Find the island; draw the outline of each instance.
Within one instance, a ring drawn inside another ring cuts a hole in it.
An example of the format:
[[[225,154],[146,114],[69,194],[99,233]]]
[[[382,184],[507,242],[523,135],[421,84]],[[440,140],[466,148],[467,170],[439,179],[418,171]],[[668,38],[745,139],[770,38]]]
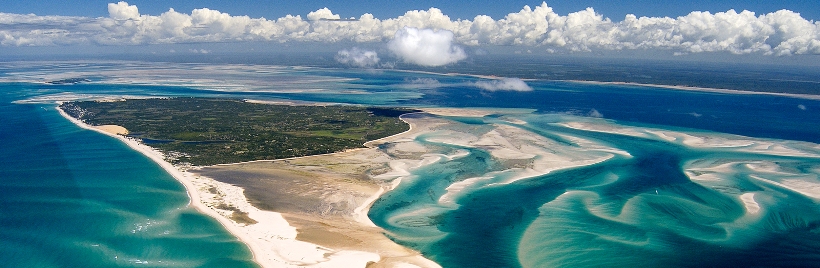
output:
[[[409,126],[398,118],[402,114],[417,112],[413,109],[369,107],[345,105],[304,106],[267,104],[238,100],[198,98],[161,98],[157,99],[137,99],[117,101],[65,102],[59,107],[73,117],[93,126],[120,126],[127,129],[127,135],[163,152],[172,164],[188,163],[197,166],[243,162],[258,160],[270,160],[338,152],[362,147],[365,142],[397,134],[408,130]]]
[[[409,124],[400,116],[419,112],[415,109],[332,105],[275,105],[243,100],[200,98],[152,98],[62,102],[58,107],[61,114],[79,126],[115,137],[153,160],[184,185],[191,199],[191,206],[217,220],[251,249],[255,261],[265,267],[296,267],[318,265],[322,267],[440,267],[417,252],[397,244],[384,235],[384,230],[371,222],[367,216],[368,207],[383,193],[391,188],[390,181],[376,181],[371,177],[389,172],[388,157],[377,149],[380,139],[398,138],[413,132]]]
[[[90,82],[92,81],[86,78],[67,78],[65,79],[55,80],[46,82],[46,83],[54,85],[77,84],[86,82]]]

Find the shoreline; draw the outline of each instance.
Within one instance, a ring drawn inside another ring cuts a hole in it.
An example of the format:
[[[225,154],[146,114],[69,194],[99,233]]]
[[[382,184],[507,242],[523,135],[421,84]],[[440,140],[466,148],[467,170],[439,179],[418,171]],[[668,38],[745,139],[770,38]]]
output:
[[[72,117],[56,106],[60,115],[81,128],[94,131],[118,139],[132,149],[147,157],[184,186],[189,199],[188,206],[216,220],[232,235],[248,247],[252,254],[253,261],[263,267],[302,267],[306,266],[329,267],[367,267],[384,259],[380,251],[361,251],[353,249],[335,250],[321,245],[298,240],[297,227],[288,222],[284,213],[262,210],[250,204],[244,192],[244,188],[215,180],[189,171],[203,167],[175,166],[165,161],[163,153],[134,139],[120,135],[125,128],[110,125],[105,127],[91,126]],[[379,186],[379,190],[367,198],[366,202],[355,208],[352,218],[363,226],[382,230],[366,217],[370,207],[387,190]],[[363,145],[369,148],[361,148],[323,155],[347,154],[371,148],[372,144],[410,133],[414,130],[413,125],[406,121],[410,127],[407,131],[387,137],[367,142]],[[421,267],[441,267],[417,253],[417,256],[407,256],[413,261],[394,263]],[[296,160],[316,156],[305,156],[275,160],[260,160],[247,162],[216,165],[214,166],[226,166],[260,162]],[[251,221],[242,223],[234,218],[238,213]],[[400,249],[411,250],[397,244]]]
[[[763,95],[785,97],[813,100],[820,100],[820,95],[813,95],[789,93],[766,92],[762,91],[754,91],[731,89],[711,88],[690,86],[678,85],[648,84],[632,82],[608,82],[584,80],[552,80],[554,81],[596,85],[632,86],[669,89],[678,90],[704,92],[727,94],[752,95]]]
[[[548,79],[522,78],[521,81],[541,81],[566,82],[586,84],[605,85],[615,85],[636,86],[680,90],[707,92],[729,94],[739,94],[764,95],[786,97],[813,100],[820,100],[820,95],[788,93],[769,92],[763,91],[752,91],[740,89],[735,89],[717,88],[677,85],[630,82],[623,82],[564,79]],[[377,68],[372,70],[400,72],[401,73],[420,74],[447,77],[454,77],[459,76],[493,80],[516,77],[502,77],[500,76],[453,72],[447,73],[417,70],[395,69],[381,69]],[[20,79],[16,80],[8,79],[0,79],[0,82],[7,82],[41,84],[49,84],[42,79],[48,80],[63,79],[67,77],[61,76],[42,78],[41,80],[29,79]],[[119,85],[144,85],[137,81],[126,80],[124,81],[97,81],[88,83],[95,83]],[[165,83],[161,82],[149,85],[178,86],[178,84],[166,81]],[[283,102],[280,104],[288,104],[299,103],[299,101],[285,100],[278,100],[272,102]],[[316,67],[298,66],[299,68],[336,69],[341,69],[333,67]],[[261,64],[252,66],[258,66],[274,68],[285,67],[282,65],[266,65]],[[142,61],[109,61],[112,62],[124,62],[147,63]],[[46,63],[53,62],[63,62],[61,61],[37,61]],[[87,75],[87,73],[81,72],[77,76]],[[137,96],[129,96],[129,98],[140,98]],[[68,100],[72,98],[62,98],[59,100]],[[42,74],[46,76],[55,74]],[[195,85],[190,88],[198,88]],[[27,103],[27,101],[22,101],[21,103]],[[38,102],[41,100],[32,100]],[[310,101],[305,104],[309,105]]]
[[[163,155],[159,152],[148,146],[114,133],[109,132],[103,129],[96,128],[68,115],[65,111],[58,106],[55,108],[59,113],[63,117],[80,128],[97,132],[107,136],[115,138],[122,142],[130,148],[138,152],[147,157],[158,165],[167,173],[183,185],[189,198],[188,206],[192,207],[198,211],[216,220],[230,233],[248,247],[253,256],[253,261],[265,267],[259,259],[260,252],[258,248],[253,246],[246,241],[250,240],[241,232],[232,227],[226,219],[202,204],[198,194],[194,187],[186,177],[184,173],[169,163],[163,160]]]
[[[679,85],[652,84],[648,83],[604,81],[584,80],[545,80],[528,78],[524,79],[522,77],[521,81],[545,81],[566,82],[596,85],[608,85],[633,86],[657,88],[691,91],[706,92],[728,94],[759,95],[764,95],[786,97],[813,100],[820,100],[820,95],[801,94],[791,93],[784,93],[760,91],[754,91],[735,89],[715,88]],[[389,69],[389,70],[408,73],[412,73],[453,77],[454,76],[462,76],[483,79],[497,80],[505,78],[514,78],[512,77],[505,77],[490,75],[486,75],[463,73],[443,73],[415,70],[401,70]]]
[[[415,250],[398,244],[386,236],[386,230],[374,224],[367,216],[368,211],[378,198],[394,189],[401,180],[385,180],[380,177],[386,173],[395,173],[392,163],[405,160],[395,159],[381,152],[377,145],[386,142],[407,142],[437,124],[403,117],[401,119],[411,127],[404,132],[365,143],[368,147],[334,153],[273,160],[261,160],[208,166],[190,171],[200,176],[211,178],[217,181],[239,186],[244,189],[246,198],[258,207],[279,212],[300,233],[297,239],[325,247],[345,250],[373,252],[382,258],[360,266],[340,265],[328,267],[366,267],[370,268],[391,267],[442,267]],[[412,114],[432,115],[425,112],[417,112]],[[364,172],[380,174],[371,177]]]

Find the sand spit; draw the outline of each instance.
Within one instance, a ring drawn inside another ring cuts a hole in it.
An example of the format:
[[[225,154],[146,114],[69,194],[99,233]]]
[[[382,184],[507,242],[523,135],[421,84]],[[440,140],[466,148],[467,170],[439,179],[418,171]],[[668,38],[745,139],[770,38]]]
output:
[[[382,162],[388,159],[376,149],[372,148],[352,152],[284,160],[264,161],[206,167],[190,171],[203,178],[212,178],[244,188],[244,196],[256,207],[266,210],[277,211],[298,232],[294,239],[311,243],[338,252],[362,252],[374,254],[378,257],[367,267],[395,267],[403,265],[414,265],[409,267],[438,267],[438,265],[422,257],[419,253],[400,246],[389,239],[383,234],[384,230],[374,225],[366,215],[369,207],[391,185],[368,179],[365,174],[372,172],[377,174],[388,169]],[[344,265],[335,267],[364,267],[363,265],[355,266]]]
[[[419,108],[426,113],[437,115],[446,116],[475,117],[481,117],[494,114],[528,114],[536,111],[535,109],[515,108],[480,108]],[[524,124],[525,122],[519,120],[515,123],[520,124]]]
[[[366,216],[367,208],[385,191],[379,184],[356,181],[346,184],[347,177],[327,177],[322,186],[333,190],[329,196],[315,191],[307,192],[306,197],[333,204],[352,204],[340,210],[330,207],[307,213],[290,212],[286,213],[272,212],[281,210],[268,206],[266,211],[256,207],[266,208],[264,203],[250,204],[255,200],[246,198],[246,193],[254,191],[253,187],[243,188],[200,175],[207,168],[183,166],[175,166],[165,161],[162,153],[134,139],[126,137],[127,130],[119,126],[90,126],[70,116],[58,108],[61,115],[80,127],[98,132],[118,139],[158,164],[167,172],[184,185],[191,200],[189,205],[201,212],[216,219],[232,234],[248,245],[254,256],[254,261],[265,267],[440,267],[439,265],[423,257],[418,253],[396,244],[383,235],[383,230],[372,223]],[[385,161],[371,158],[365,149],[338,153],[348,159],[362,159],[368,165]],[[316,163],[320,167],[328,164],[321,162],[323,158],[334,159],[337,154],[281,160],[282,163],[306,161],[321,161]],[[257,161],[232,165],[223,165],[222,168],[233,168],[246,169],[246,166],[265,165],[275,161]],[[285,167],[265,167],[264,170],[282,175],[291,172]],[[306,182],[315,182],[314,173],[296,170]],[[285,197],[293,204],[300,196],[294,195]],[[402,134],[413,133],[412,129]],[[400,138],[401,134],[392,137]],[[346,191],[335,191],[342,188]]]
[[[336,267],[420,267],[441,267],[419,253],[398,245],[384,235],[385,230],[374,225],[367,216],[370,205],[383,193],[392,189],[394,181],[381,181],[371,178],[392,171],[388,163],[394,159],[380,151],[376,146],[389,142],[412,140],[418,134],[429,130],[430,125],[421,120],[413,120],[410,131],[366,143],[370,148],[353,150],[339,153],[275,160],[265,160],[196,168],[188,170],[201,179],[244,189],[242,197],[247,199],[252,206],[251,210],[258,208],[269,211],[277,211],[296,231],[295,240],[314,244],[337,256],[347,256],[351,259],[361,259],[371,253],[377,257],[364,263],[333,264]],[[250,218],[256,219],[249,213]]]
[[[711,88],[698,87],[678,85],[645,84],[630,82],[603,82],[597,81],[575,80],[564,80],[564,81],[584,84],[605,85],[616,85],[633,86],[646,87],[661,88],[679,90],[694,91],[727,94],[761,95],[779,96],[784,97],[796,98],[814,100],[820,100],[820,95],[797,94],[789,93],[762,92],[756,91],[750,91],[729,89]]]

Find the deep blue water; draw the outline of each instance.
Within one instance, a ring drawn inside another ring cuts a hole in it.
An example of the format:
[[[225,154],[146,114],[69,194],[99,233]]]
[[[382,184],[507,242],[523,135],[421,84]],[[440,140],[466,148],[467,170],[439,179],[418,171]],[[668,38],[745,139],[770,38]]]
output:
[[[365,97],[346,94],[278,94],[284,98],[330,102],[381,104],[416,106],[529,108],[544,113],[565,113],[586,116],[594,109],[606,118],[628,123],[640,123],[701,129],[747,136],[820,142],[820,118],[814,112],[820,110],[820,101],[776,96],[723,94],[620,85],[598,85],[548,81],[528,81],[529,85],[536,90],[525,92],[479,90],[469,84],[477,80],[461,77],[440,77],[431,75],[413,74],[423,78],[435,79],[441,83],[440,87],[417,90],[424,96],[396,101],[378,96]],[[395,85],[404,83],[408,78],[396,75],[377,78],[377,74],[332,73],[339,76],[363,78],[359,83],[380,88],[371,92],[387,95],[399,90]]]
[[[435,132],[412,141],[437,154],[467,152],[466,156],[436,162],[412,171],[395,190],[387,193],[374,204],[369,216],[396,241],[420,251],[446,267],[655,266],[813,266],[820,258],[818,197],[806,191],[817,183],[820,164],[816,157],[820,135],[820,101],[771,96],[705,93],[629,86],[608,86],[546,81],[527,81],[533,92],[484,91],[473,86],[478,78],[401,72],[323,69],[286,70],[287,81],[299,80],[299,76],[356,78],[350,81],[317,84],[318,92],[228,91],[204,87],[125,85],[106,84],[104,75],[92,77],[95,83],[71,85],[0,83],[0,225],[0,258],[9,267],[144,266],[193,266],[234,267],[253,266],[249,250],[211,219],[188,208],[184,189],[155,164],[111,138],[75,127],[54,111],[54,100],[126,96],[193,96],[269,100],[289,100],[410,106],[524,108],[537,110],[534,114],[489,116],[484,118],[448,118],[453,131],[482,136],[499,124],[513,127],[549,142],[558,154],[585,157],[603,155],[570,138],[584,139],[601,147],[629,152],[597,164],[561,170],[507,184],[478,183],[460,193],[450,205],[438,202],[452,184],[481,176],[497,183],[515,174],[513,167],[481,147],[440,143]],[[702,134],[711,138],[739,138],[724,133],[743,135],[756,142],[768,142],[806,153],[802,156],[783,156],[774,151],[714,147],[698,148],[650,134],[638,137],[574,129],[555,124],[578,121],[629,128],[640,132],[648,129]],[[1,69],[0,78],[14,74],[67,68],[99,70],[125,68],[116,64],[93,64],[89,67],[49,66]],[[761,211],[750,215],[739,196],[752,193]],[[707,170],[713,180],[693,180],[691,170]],[[253,79],[277,84],[278,75],[247,75]],[[752,168],[763,164],[778,167],[777,172]],[[505,123],[506,116],[527,122],[523,125]],[[604,119],[589,118],[596,110]],[[204,70],[198,78],[212,77]],[[27,105],[11,102],[29,99]]]

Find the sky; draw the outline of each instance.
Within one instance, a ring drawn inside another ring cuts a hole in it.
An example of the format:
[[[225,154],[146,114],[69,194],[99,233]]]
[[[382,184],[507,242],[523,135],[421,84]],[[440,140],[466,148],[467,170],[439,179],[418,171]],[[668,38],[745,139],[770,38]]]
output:
[[[313,0],[291,1],[256,0],[231,1],[217,0],[178,1],[170,0],[133,0],[128,2],[139,7],[142,13],[156,15],[161,14],[171,8],[181,12],[189,12],[194,9],[203,8],[215,9],[233,15],[245,15],[255,18],[264,17],[269,19],[282,17],[288,14],[304,16],[309,12],[325,7],[344,17],[357,17],[367,12],[378,18],[396,17],[410,10],[426,10],[432,7],[437,7],[454,19],[472,19],[477,15],[488,15],[498,20],[507,14],[519,11],[525,5],[534,6],[541,5],[540,1],[509,0],[505,1],[489,0],[460,1],[438,0],[394,1],[366,0]],[[702,0],[680,1],[634,0],[629,1],[617,0],[554,0],[546,2],[559,14],[566,14],[592,7],[598,12],[614,20],[622,20],[626,14],[653,17],[676,17],[685,15],[693,11],[703,11],[720,12],[734,9],[738,11],[748,10],[761,14],[786,9],[799,13],[805,18],[816,21],[820,20],[820,3],[813,0]],[[53,15],[99,17],[108,16],[106,6],[111,0],[35,1],[0,0],[0,12],[22,14]]]
[[[124,47],[160,47],[169,52],[208,53],[209,49],[174,49],[174,45],[218,44],[248,47],[288,44],[311,44],[304,47],[328,44],[346,48],[339,51],[339,61],[362,66],[378,65],[379,57],[391,56],[409,63],[426,66],[447,65],[494,47],[511,47],[527,53],[554,54],[632,51],[676,55],[715,53],[778,57],[820,54],[820,2],[812,0],[798,1],[724,1],[702,0],[680,1],[616,1],[590,0],[533,2],[523,1],[433,1],[427,0],[386,2],[369,0],[349,1],[217,1],[213,0],[181,1],[133,0],[126,2],[90,0],[68,1],[0,1],[0,49],[0,55],[13,52],[17,48],[36,48],[45,52],[81,47],[105,48],[109,51]],[[381,48],[380,55],[373,47]]]

